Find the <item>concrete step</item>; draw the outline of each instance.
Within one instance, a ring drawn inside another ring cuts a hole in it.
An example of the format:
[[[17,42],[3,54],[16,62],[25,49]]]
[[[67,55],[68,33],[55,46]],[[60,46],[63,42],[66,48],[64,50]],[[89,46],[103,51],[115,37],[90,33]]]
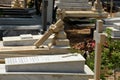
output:
[[[0,18],[0,25],[28,25],[26,24],[33,25],[41,23],[37,20],[39,19],[33,18]]]
[[[12,16],[10,17],[15,16],[13,17],[17,16],[15,17],[19,16],[17,17],[22,16],[30,16],[34,14],[35,14],[35,9],[33,8],[29,9],[28,7],[28,9],[24,9],[12,8],[0,8],[1,14],[0,18],[1,17],[8,17]]]
[[[69,46],[70,44],[69,40],[67,39],[55,39],[53,43],[55,44],[53,45],[60,46]]]
[[[19,25],[15,24],[17,25],[0,25],[0,30],[40,30],[42,28],[41,25]]]

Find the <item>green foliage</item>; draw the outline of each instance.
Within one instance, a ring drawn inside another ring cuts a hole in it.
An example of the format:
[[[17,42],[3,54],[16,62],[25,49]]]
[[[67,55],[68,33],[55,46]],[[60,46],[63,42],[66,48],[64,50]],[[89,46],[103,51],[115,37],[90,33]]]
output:
[[[111,37],[111,30],[109,29],[106,30],[107,36],[108,36],[106,41],[107,43],[107,47],[104,47],[103,45],[102,50],[103,48],[102,53],[101,59],[102,57],[101,61],[102,59],[101,64],[101,69],[104,70],[105,68],[109,69],[105,72],[107,73],[102,74],[104,73],[101,74],[101,79],[104,80],[105,80],[104,77],[105,74],[111,75],[113,73],[112,70],[117,70],[115,69],[120,68],[120,40],[113,40]],[[88,58],[86,62],[89,67],[93,70],[94,70],[94,61],[95,53],[93,52],[91,53],[90,54],[90,58]]]

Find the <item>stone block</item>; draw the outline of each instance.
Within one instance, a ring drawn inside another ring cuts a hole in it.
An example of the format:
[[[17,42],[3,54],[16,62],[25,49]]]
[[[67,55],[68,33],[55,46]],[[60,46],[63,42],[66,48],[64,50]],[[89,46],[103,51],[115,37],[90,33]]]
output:
[[[55,72],[57,73],[46,72],[42,73],[44,72],[6,72],[5,69],[5,64],[0,64],[0,78],[3,80],[87,80],[91,78],[93,78],[94,72],[93,74],[93,70],[92,72],[89,67],[85,65],[84,69],[84,73],[61,73]]]
[[[64,53],[62,54],[70,53],[70,48],[72,47],[68,46],[59,46],[53,45],[49,45],[51,53],[52,54],[54,54],[59,53],[57,54]]]
[[[33,45],[37,40],[43,36],[44,35],[34,35],[30,36],[30,35],[28,36],[33,38],[34,39],[29,38],[25,39],[22,39],[26,37],[26,35],[22,36],[24,35],[21,36],[17,36],[9,37],[3,37],[3,45],[6,46],[26,46]],[[46,40],[43,44],[45,45],[51,42],[52,42],[52,40],[54,36],[55,35],[51,35],[49,38],[49,39]],[[21,39],[21,37],[22,37],[22,38]]]
[[[56,46],[69,46],[70,44],[69,40],[67,39],[56,39],[52,41],[54,41],[53,44],[54,42]]]
[[[7,73],[8,72],[57,72],[64,73],[62,72],[67,73],[82,73],[84,72],[84,68],[85,60],[80,54],[76,53],[77,54],[72,54],[56,55],[46,55],[38,56],[30,57],[26,57],[10,58],[6,58],[5,60],[5,64],[7,65],[5,65]]]
[[[66,33],[63,31],[61,31],[55,35],[55,38],[60,39],[66,39],[67,37]]]
[[[23,34],[19,36],[21,37],[19,38],[24,39],[33,39],[33,38],[32,34]]]

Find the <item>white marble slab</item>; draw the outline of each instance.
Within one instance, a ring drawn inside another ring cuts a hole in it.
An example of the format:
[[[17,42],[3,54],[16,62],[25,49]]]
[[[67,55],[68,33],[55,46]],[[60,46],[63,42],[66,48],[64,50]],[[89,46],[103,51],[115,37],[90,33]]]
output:
[[[14,72],[31,72],[29,71],[36,72],[64,72],[69,73],[80,72],[84,72],[84,68],[85,60],[81,55],[76,53],[77,54],[72,54],[56,55],[45,55],[41,56],[27,57],[10,58],[6,58],[5,61],[6,67],[6,71],[11,72],[11,71]]]
[[[33,38],[32,34],[21,34],[20,37],[22,39],[33,39]]]
[[[0,64],[0,79],[3,80],[88,80],[88,78],[93,78],[94,72],[93,74],[93,70],[92,72],[89,67],[85,65],[84,69],[84,73],[57,73],[59,72],[54,73],[46,72],[48,73],[44,72],[45,73],[41,72],[6,72],[5,68],[5,64]]]
[[[21,39],[21,36],[17,36],[7,37],[3,37],[3,45],[6,46],[26,46],[33,45],[35,41],[36,41],[42,37],[44,35],[32,35],[32,40],[31,38],[23,39]],[[52,42],[52,40],[54,36],[55,35],[51,35],[43,44],[45,45],[51,42]],[[24,37],[25,38],[25,34]]]

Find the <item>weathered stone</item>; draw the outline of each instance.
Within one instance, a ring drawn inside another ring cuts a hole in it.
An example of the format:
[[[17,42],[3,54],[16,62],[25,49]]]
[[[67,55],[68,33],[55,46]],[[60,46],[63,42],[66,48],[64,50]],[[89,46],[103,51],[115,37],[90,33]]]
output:
[[[84,68],[85,60],[81,55],[76,53],[77,54],[72,54],[56,55],[45,55],[41,56],[27,57],[10,58],[6,58],[5,60],[6,66],[6,71],[11,72],[57,72],[72,73],[79,73],[77,72],[82,73],[84,72]]]
[[[53,44],[57,46],[69,46],[70,44],[69,40],[67,39],[55,39],[54,41],[53,39]]]
[[[44,35],[32,35],[31,37],[34,39],[29,38],[25,39],[21,39],[21,37],[19,36],[7,37],[3,37],[3,45],[6,46],[24,46],[33,45],[34,43],[35,42],[43,36]],[[52,40],[54,36],[55,35],[51,35],[43,44],[43,45],[47,45],[48,43],[52,42]],[[24,37],[25,37],[25,36],[24,35]]]
[[[23,34],[19,36],[21,37],[19,38],[24,39],[33,39],[33,36],[30,34]]]
[[[63,31],[58,32],[56,35],[55,33],[55,38],[60,39],[67,39],[67,36],[65,32]]]
[[[32,80],[88,80],[89,78],[93,78],[94,73],[91,71],[89,67],[85,65],[84,72],[85,73],[60,73],[54,72],[56,73],[47,72],[41,73],[43,72],[6,72],[5,69],[5,65],[4,64],[0,64],[0,78],[4,80],[17,80],[15,79],[20,80],[29,80],[27,79]]]

